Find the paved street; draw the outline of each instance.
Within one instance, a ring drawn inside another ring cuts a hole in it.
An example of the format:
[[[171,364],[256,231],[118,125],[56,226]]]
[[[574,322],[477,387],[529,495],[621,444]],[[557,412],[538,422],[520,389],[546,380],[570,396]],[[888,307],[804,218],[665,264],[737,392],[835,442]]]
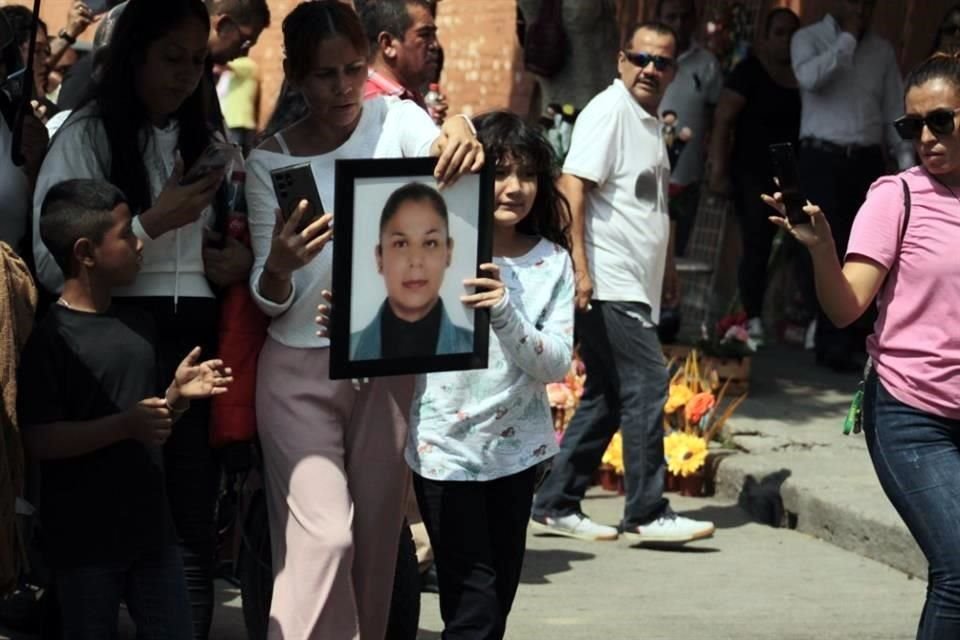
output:
[[[821,640],[906,640],[913,637],[926,582],[795,530],[771,528],[751,521],[732,499],[745,499],[742,467],[760,478],[778,468],[789,471],[785,491],[798,481],[810,496],[797,507],[790,491],[784,493],[784,507],[797,514],[799,527],[922,575],[916,561],[908,562],[911,540],[892,545],[886,530],[899,525],[879,490],[862,448],[862,440],[840,437],[838,426],[855,379],[827,376],[805,365],[803,354],[777,350],[757,358],[751,398],[733,424],[737,446],[751,452],[732,457],[720,471],[734,480],[719,489],[734,498],[687,499],[671,496],[677,509],[718,522],[716,538],[676,552],[631,548],[624,543],[588,543],[559,538],[531,537],[524,576],[506,637],[518,640],[602,640],[608,638],[656,640]],[[238,590],[221,582],[213,640],[245,639]],[[602,522],[617,522],[623,499],[596,489],[584,504],[585,511]],[[436,596],[423,596],[420,640],[438,640],[441,627]],[[851,527],[862,546],[850,546],[836,536],[846,527]],[[0,639],[28,638],[0,631]],[[817,510],[803,506],[811,500],[820,504]],[[128,624],[123,639],[135,637]],[[836,506],[826,511],[821,503]]]
[[[674,506],[700,517],[713,518],[720,528],[714,539],[679,552],[631,548],[623,543],[588,543],[558,538],[531,537],[523,580],[506,637],[517,640],[600,640],[605,638],[657,640],[842,640],[905,640],[912,638],[926,584],[888,567],[797,532],[748,522],[741,509],[723,500],[674,498]],[[237,591],[222,583],[213,640],[241,640],[245,638]],[[584,504],[585,510],[602,521],[615,522],[622,505],[622,498],[597,490]],[[439,640],[441,626],[435,596],[424,596],[420,640]],[[133,640],[132,628],[121,637]],[[0,633],[1,638],[27,638]]]

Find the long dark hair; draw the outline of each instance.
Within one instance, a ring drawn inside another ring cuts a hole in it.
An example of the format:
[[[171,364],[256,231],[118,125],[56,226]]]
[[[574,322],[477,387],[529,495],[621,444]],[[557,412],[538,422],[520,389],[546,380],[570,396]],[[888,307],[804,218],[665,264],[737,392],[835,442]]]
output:
[[[96,103],[96,109],[92,116],[100,118],[109,144],[109,159],[100,158],[101,165],[110,167],[109,180],[127,195],[132,209],[137,213],[153,205],[148,174],[143,159],[146,141],[142,133],[151,131],[148,111],[137,93],[137,78],[145,61],[147,50],[154,42],[191,19],[199,20],[209,31],[210,25],[208,12],[202,0],[129,0],[119,18],[111,37],[108,54],[104,59],[102,71],[82,105]],[[188,169],[211,141],[215,128],[210,114],[211,101],[215,94],[205,73],[197,88],[171,117],[179,123],[179,149],[185,165]]]
[[[526,123],[518,116],[506,111],[495,111],[476,117],[473,121],[477,130],[477,134],[487,154],[498,164],[509,161],[517,163],[537,176],[537,194],[529,214],[517,224],[517,230],[525,234],[543,237],[569,251],[570,243],[568,234],[571,217],[569,202],[556,187],[559,169],[553,149],[540,132]]]

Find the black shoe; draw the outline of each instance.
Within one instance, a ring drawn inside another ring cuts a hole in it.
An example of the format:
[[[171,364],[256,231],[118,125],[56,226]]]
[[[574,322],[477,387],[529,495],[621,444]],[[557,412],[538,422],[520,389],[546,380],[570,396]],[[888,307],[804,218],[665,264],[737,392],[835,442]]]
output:
[[[439,584],[437,572],[435,565],[431,565],[426,571],[420,574],[420,587],[422,593],[428,593],[439,594]]]

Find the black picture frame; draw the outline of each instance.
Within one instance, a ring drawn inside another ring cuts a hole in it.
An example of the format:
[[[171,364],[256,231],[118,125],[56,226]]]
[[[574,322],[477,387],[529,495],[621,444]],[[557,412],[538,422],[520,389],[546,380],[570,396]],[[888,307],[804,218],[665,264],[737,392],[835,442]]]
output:
[[[448,371],[482,369],[487,367],[489,342],[489,310],[471,310],[464,308],[460,312],[473,319],[472,351],[413,357],[352,359],[352,337],[361,330],[362,322],[353,323],[354,298],[366,294],[372,289],[379,291],[385,286],[381,283],[357,282],[355,276],[355,239],[359,225],[366,225],[360,233],[366,239],[374,229],[378,235],[381,212],[386,198],[358,203],[358,182],[368,178],[381,179],[395,179],[397,183],[419,182],[436,187],[434,176],[437,158],[337,160],[335,171],[333,281],[334,301],[331,312],[330,336],[331,342],[330,379],[354,379]],[[471,225],[467,217],[475,219],[476,253],[470,252],[472,272],[454,274],[462,278],[479,276],[479,265],[492,261],[494,168],[489,161],[479,173],[462,176],[457,184],[440,192],[446,202],[455,188],[461,187],[459,209],[470,208],[466,216],[458,214],[463,223]],[[475,198],[464,199],[463,193],[472,194],[475,185]],[[375,294],[369,293],[370,298],[365,303],[369,309]],[[445,310],[453,302],[442,298]],[[366,328],[370,328],[380,316],[376,315]],[[454,254],[458,244],[454,235]],[[358,206],[365,207],[363,212],[356,211]]]

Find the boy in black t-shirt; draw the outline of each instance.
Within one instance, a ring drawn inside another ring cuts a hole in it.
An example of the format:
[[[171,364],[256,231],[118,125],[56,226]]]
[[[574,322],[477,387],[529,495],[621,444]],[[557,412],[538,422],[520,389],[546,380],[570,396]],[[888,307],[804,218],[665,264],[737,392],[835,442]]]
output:
[[[47,553],[54,570],[65,638],[106,638],[115,636],[121,600],[125,602],[137,628],[137,638],[187,640],[192,634],[190,611],[180,556],[165,496],[160,448],[191,400],[225,393],[232,377],[219,359],[199,363],[199,346],[186,356],[163,395],[159,395],[151,318],[138,309],[111,303],[111,288],[132,283],[140,268],[142,242],[132,233],[132,216],[123,193],[108,183],[91,180],[69,180],[50,189],[41,211],[40,236],[65,274],[63,294],[31,336],[20,361],[18,406],[25,445],[31,460],[41,465],[40,519]]]

